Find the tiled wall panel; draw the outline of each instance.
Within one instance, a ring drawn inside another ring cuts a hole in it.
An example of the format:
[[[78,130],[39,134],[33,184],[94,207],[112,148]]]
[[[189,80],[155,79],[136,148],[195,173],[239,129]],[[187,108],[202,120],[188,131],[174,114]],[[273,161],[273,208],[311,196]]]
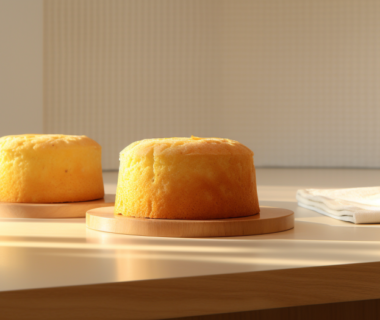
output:
[[[217,136],[233,138],[246,144],[254,151],[256,164],[262,166],[365,167],[380,167],[380,53],[380,2],[373,0],[325,0],[315,1],[293,0],[277,1],[271,0],[44,0],[44,131],[53,133],[86,134],[103,145],[103,164],[105,169],[117,169],[119,151],[134,140],[155,137],[180,136]]]
[[[157,137],[198,135],[206,136],[223,134],[220,114],[221,100],[220,91],[222,72],[220,68],[221,36],[221,6],[217,0],[178,1],[174,0],[157,1],[143,0],[130,1],[116,0],[46,0],[45,5],[45,102],[45,131],[52,133],[85,134],[99,142],[103,147],[103,165],[105,169],[118,169],[118,153],[134,140]]]

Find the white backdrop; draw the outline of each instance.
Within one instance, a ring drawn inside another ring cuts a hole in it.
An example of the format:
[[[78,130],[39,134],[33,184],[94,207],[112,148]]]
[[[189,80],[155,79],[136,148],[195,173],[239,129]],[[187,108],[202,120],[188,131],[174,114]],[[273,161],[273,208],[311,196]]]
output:
[[[144,138],[193,135],[226,137],[238,140],[250,147],[255,153],[256,166],[326,167],[380,167],[379,123],[380,117],[380,18],[380,2],[375,0],[323,0],[315,1],[293,0],[278,1],[270,0],[191,0],[187,1],[165,0],[46,0],[44,4],[44,40],[43,117],[44,131],[52,133],[85,134],[102,143],[104,154],[103,163],[105,169],[117,169],[119,151],[133,141]],[[27,83],[21,82],[15,86],[20,93],[30,88]],[[38,110],[37,100],[29,104]],[[0,97],[2,111],[4,97]],[[12,127],[18,124],[12,119]]]
[[[43,133],[43,0],[0,0],[0,136],[27,133]]]

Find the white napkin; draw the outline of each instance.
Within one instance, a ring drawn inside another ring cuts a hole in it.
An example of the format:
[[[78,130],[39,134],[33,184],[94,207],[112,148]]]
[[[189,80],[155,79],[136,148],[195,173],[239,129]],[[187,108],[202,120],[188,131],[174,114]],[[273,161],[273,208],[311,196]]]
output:
[[[352,222],[356,224],[371,223],[380,223],[380,187],[367,187],[365,188],[331,189],[302,189],[297,191],[296,197],[299,206],[304,207],[308,209],[313,210],[336,219]]]

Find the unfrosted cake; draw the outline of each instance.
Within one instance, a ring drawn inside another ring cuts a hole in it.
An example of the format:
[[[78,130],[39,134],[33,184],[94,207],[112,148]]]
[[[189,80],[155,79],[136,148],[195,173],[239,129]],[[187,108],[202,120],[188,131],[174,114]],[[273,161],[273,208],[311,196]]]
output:
[[[71,202],[94,200],[103,198],[104,192],[101,163],[101,146],[93,140],[85,136],[55,135],[29,135],[7,136],[0,138],[0,202],[44,203]]]
[[[201,220],[239,217],[253,215],[260,212],[257,192],[253,153],[250,149],[238,142],[227,139],[190,137],[192,138],[172,138],[143,140],[132,143],[120,153],[120,165],[115,206],[115,214],[133,217],[163,219],[197,219]]]

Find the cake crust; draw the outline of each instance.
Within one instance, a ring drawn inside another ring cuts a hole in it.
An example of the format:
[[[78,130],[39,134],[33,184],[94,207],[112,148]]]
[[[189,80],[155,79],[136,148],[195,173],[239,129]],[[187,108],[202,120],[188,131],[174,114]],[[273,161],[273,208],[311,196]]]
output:
[[[259,205],[256,186],[256,180],[253,159],[253,152],[245,146],[234,140],[214,138],[191,138],[148,139],[136,142],[125,148],[120,155],[120,167],[115,206],[115,214],[147,218],[176,219],[197,219],[201,220],[240,217],[252,215],[259,212]]]
[[[87,201],[104,198],[104,191],[101,163],[101,146],[93,140],[85,136],[53,135],[29,135],[7,136],[0,138],[0,202],[46,203]]]

